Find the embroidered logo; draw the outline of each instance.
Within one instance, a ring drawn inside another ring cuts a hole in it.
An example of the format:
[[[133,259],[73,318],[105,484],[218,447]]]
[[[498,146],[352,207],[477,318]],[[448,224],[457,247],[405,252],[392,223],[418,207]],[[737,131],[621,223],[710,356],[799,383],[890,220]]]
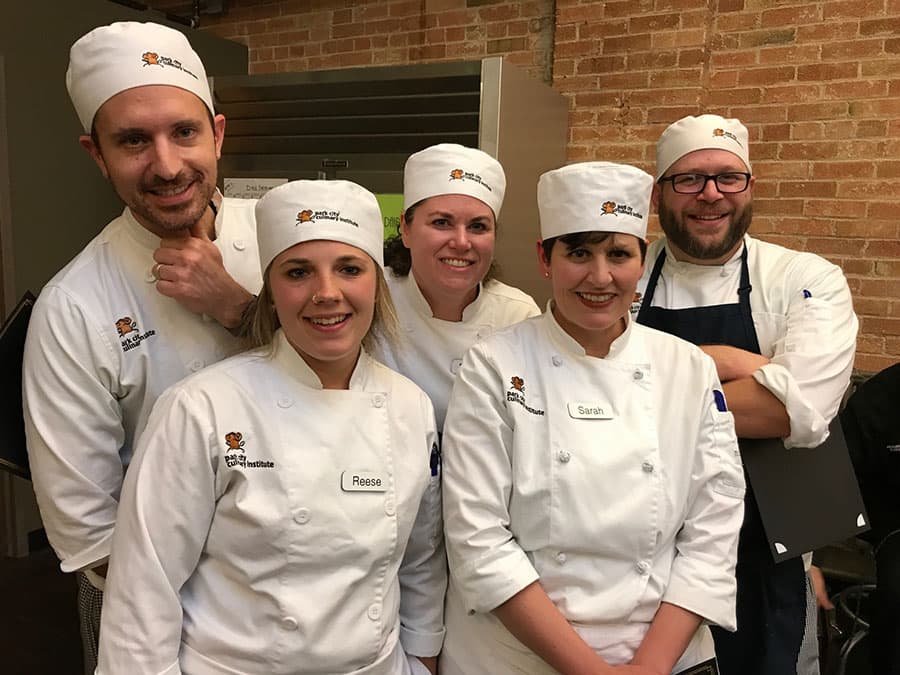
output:
[[[358,228],[360,226],[357,222],[349,218],[341,216],[340,210],[321,210],[315,211],[311,209],[304,209],[298,212],[295,225],[302,225],[315,223],[320,220],[330,221],[348,224]]]
[[[612,215],[616,216],[620,215],[625,215],[640,219],[644,217],[642,213],[630,205],[624,204],[618,204],[612,201],[606,201],[601,204],[601,216]]]
[[[232,431],[225,434],[225,445],[226,451],[224,456],[226,465],[229,469],[238,466],[242,468],[275,468],[274,462],[267,460],[248,460],[244,450],[245,443],[242,432],[237,431]]]
[[[137,326],[131,317],[126,316],[117,320],[115,323],[117,331],[119,336],[122,337],[129,333],[133,332],[137,330]]]
[[[522,406],[527,411],[532,414],[542,416],[545,414],[544,410],[536,409],[527,405],[525,397],[525,382],[523,378],[518,376],[514,376],[510,378],[510,388],[505,395],[508,402],[515,402]]]
[[[743,147],[735,134],[731,132],[725,130],[721,128],[715,128],[712,133],[713,137],[720,138],[727,138],[734,141],[741,147]]]
[[[470,181],[478,184],[482,186],[490,192],[494,192],[492,188],[480,175],[458,168],[450,171],[449,176],[450,181],[458,180],[465,181]]]
[[[130,316],[125,316],[115,320],[115,325],[118,336],[121,338],[120,342],[123,352],[139,347],[144,340],[156,335],[156,331],[151,329],[141,334],[137,324]]]
[[[164,56],[154,52],[149,51],[142,54],[141,59],[143,63],[143,67],[151,66],[168,67],[177,69],[196,79],[200,79],[195,74],[183,66],[179,60]]]

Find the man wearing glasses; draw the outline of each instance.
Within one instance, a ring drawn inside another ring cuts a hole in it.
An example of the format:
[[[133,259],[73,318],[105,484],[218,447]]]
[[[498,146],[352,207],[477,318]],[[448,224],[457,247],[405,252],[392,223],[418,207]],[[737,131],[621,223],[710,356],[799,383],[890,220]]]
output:
[[[752,194],[756,180],[750,164],[747,129],[738,120],[712,115],[688,116],[667,127],[657,145],[657,183],[652,196],[665,237],[649,246],[646,269],[632,311],[638,322],[672,333],[699,345],[714,359],[740,439],[782,439],[785,448],[817,446],[825,440],[851,376],[858,324],[848,286],[841,269],[816,255],[792,250],[747,236],[752,217]],[[806,643],[815,648],[815,605],[809,603],[803,558],[794,558],[775,564],[763,531],[753,487],[749,480],[744,523],[741,533],[736,574],[738,585],[736,634],[714,629],[719,668],[723,675],[803,675],[817,671],[816,663],[797,665],[809,613],[812,619]]]

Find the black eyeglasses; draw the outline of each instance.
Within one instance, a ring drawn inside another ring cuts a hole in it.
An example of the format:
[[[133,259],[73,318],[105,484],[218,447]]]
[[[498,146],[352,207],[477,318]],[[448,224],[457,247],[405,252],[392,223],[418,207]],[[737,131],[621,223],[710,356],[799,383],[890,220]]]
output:
[[[720,193],[739,193],[745,191],[748,187],[751,174],[744,172],[727,172],[714,175],[710,175],[695,173],[680,173],[658,179],[659,183],[670,182],[674,191],[681,194],[698,194],[704,190],[708,181],[712,180]]]

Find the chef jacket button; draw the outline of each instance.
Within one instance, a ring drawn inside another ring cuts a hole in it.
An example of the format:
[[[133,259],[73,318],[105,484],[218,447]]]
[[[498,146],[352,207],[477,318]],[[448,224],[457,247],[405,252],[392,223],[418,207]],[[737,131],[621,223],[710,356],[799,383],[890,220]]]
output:
[[[459,370],[462,364],[462,359],[452,359],[450,366],[450,372],[455,375]]]
[[[562,463],[568,463],[571,458],[571,453],[565,450],[560,450],[557,455],[558,460]]]
[[[195,372],[203,368],[204,364],[202,360],[196,359],[189,364],[190,371]]]
[[[559,564],[565,564],[567,560],[567,556],[564,552],[560,552],[556,555],[556,559]]]
[[[638,571],[641,575],[645,575],[649,573],[650,569],[650,564],[645,561],[641,561],[637,563],[636,567]]]
[[[633,373],[633,379],[637,381],[643,379],[644,373],[640,370],[635,370]]]
[[[309,521],[311,516],[309,509],[305,508],[299,508],[294,516],[294,520],[299,524],[305,524]]]
[[[376,603],[369,606],[367,611],[367,615],[370,620],[375,621],[379,620],[381,616],[381,609],[380,605]]]
[[[379,408],[383,407],[385,403],[385,396],[382,394],[374,394],[372,401],[374,407]]]
[[[293,400],[287,396],[283,396],[277,399],[277,405],[281,408],[288,408],[292,406]]]
[[[242,239],[237,239],[233,242],[233,246],[236,250],[243,251],[246,247],[245,241]]]
[[[551,360],[553,365],[558,367],[562,365],[563,361],[561,357],[557,355],[554,355]]]
[[[654,468],[654,467],[653,463],[648,460],[644,460],[646,461],[643,461],[641,466],[643,471],[647,473],[649,473],[653,472]]]
[[[396,511],[395,501],[391,498],[386,498],[384,505],[384,509],[385,513],[389,516],[393,516]]]
[[[292,631],[297,630],[299,625],[297,620],[293,617],[288,616],[281,619],[281,626],[284,630],[288,631]]]

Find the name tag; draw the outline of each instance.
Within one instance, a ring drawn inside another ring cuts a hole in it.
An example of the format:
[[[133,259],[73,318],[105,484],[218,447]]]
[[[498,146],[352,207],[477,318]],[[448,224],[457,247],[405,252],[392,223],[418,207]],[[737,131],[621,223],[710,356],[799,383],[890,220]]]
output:
[[[597,419],[606,420],[613,419],[614,416],[610,410],[603,404],[591,402],[568,402],[567,407],[570,417],[577,419]]]
[[[380,474],[372,472],[358,471],[344,471],[341,476],[341,486],[343,491],[348,492],[364,491],[369,492],[386,492],[386,479]]]

